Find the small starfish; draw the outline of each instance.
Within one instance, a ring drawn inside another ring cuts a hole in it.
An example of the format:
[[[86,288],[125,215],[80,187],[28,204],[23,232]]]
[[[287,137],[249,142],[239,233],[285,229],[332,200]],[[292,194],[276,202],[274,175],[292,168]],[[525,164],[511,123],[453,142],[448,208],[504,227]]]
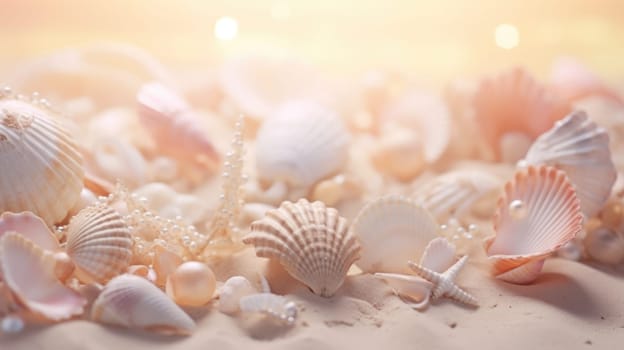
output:
[[[411,261],[408,262],[409,267],[415,271],[420,276],[435,285],[435,286],[432,292],[432,298],[435,299],[445,296],[465,304],[476,306],[478,306],[478,301],[471,295],[456,285],[454,281],[459,272],[465,264],[469,256],[464,256],[455,263],[443,273],[436,272]]]

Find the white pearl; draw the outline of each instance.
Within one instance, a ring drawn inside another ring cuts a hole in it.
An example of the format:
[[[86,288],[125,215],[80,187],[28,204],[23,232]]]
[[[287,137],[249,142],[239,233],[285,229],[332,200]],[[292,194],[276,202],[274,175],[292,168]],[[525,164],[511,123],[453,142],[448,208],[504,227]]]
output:
[[[523,219],[527,214],[527,209],[524,202],[520,200],[513,200],[509,205],[509,211],[512,218],[518,220]]]

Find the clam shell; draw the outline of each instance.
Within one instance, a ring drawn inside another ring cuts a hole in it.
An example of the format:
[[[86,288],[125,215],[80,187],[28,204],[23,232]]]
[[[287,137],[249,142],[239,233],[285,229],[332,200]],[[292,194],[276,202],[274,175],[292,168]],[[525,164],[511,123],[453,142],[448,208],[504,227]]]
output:
[[[505,134],[511,132],[523,133],[533,140],[547,130],[558,120],[567,114],[570,110],[570,106],[564,101],[559,100],[537,82],[525,69],[516,68],[502,74],[495,78],[490,78],[482,81],[477,92],[474,97],[473,104],[475,111],[475,117],[485,140],[493,150],[497,160],[501,157],[500,141]]]
[[[564,172],[548,166],[529,167],[517,172],[512,180],[507,183],[503,194],[499,201],[498,208],[494,218],[494,227],[496,235],[486,240],[485,245],[488,258],[493,263],[493,273],[496,277],[512,283],[529,283],[536,279],[544,259],[551,255],[559,248],[576,237],[581,232],[583,219],[580,209],[580,205],[573,187]]]
[[[259,293],[241,297],[239,304],[241,311],[247,313],[262,313],[278,321],[291,325],[296,321],[298,311],[295,303],[286,299],[285,297],[270,293]]]
[[[253,294],[257,294],[257,290],[254,288],[249,280],[242,276],[232,276],[218,290],[219,298],[218,308],[221,313],[232,314],[240,310],[240,299],[245,296]]]
[[[437,236],[438,225],[435,220],[427,210],[412,200],[401,196],[389,195],[368,203],[360,212],[352,223],[352,229],[362,245],[361,259],[355,264],[365,272],[379,272],[402,273],[408,272],[407,261],[416,259],[422,255],[428,242]]]
[[[76,266],[75,275],[84,283],[96,282],[103,283],[126,270],[130,263],[132,256],[132,241],[129,229],[119,213],[115,209],[103,204],[97,204],[82,210],[71,220],[67,229],[67,242],[66,251]]]
[[[13,232],[9,232],[0,237],[0,269],[3,280],[18,300],[30,310],[48,319],[56,321],[66,319],[82,313],[86,300],[76,292],[66,287],[59,282],[55,274],[55,260],[53,254],[45,251],[20,234]]]
[[[563,119],[557,122],[553,128],[542,135],[533,143],[521,165],[548,165],[563,170],[575,187],[584,214],[588,217],[595,215],[603,206],[609,197],[617,176],[617,172],[611,158],[611,153],[609,147],[609,136],[606,130],[598,126],[588,119],[587,115],[581,111],[575,111]]]
[[[72,137],[59,125],[55,115],[42,104],[36,101],[30,102],[0,92],[0,167],[2,171],[3,180],[0,186],[0,212],[9,211],[15,212],[30,211],[42,218],[49,225],[62,221],[78,200],[83,186],[82,181],[84,175],[81,156]]]
[[[349,268],[359,256],[360,246],[356,238],[349,229],[345,219],[339,215],[336,209],[327,207],[321,202],[311,203],[304,199],[300,199],[297,203],[285,202],[277,209],[268,212],[264,218],[252,223],[250,234],[243,238],[243,243],[255,245],[256,256],[277,259],[292,276],[305,284],[316,294],[326,297],[331,297],[342,284]]]
[[[446,223],[450,217],[462,219],[469,214],[476,214],[482,216],[490,216],[495,209],[496,197],[499,193],[502,183],[497,177],[482,170],[473,169],[471,170],[456,170],[437,177],[425,183],[417,188],[414,195],[415,201],[422,204],[426,208],[435,216],[439,223]]]
[[[92,308],[91,317],[94,321],[131,328],[136,328],[168,334],[188,335],[195,329],[195,322],[162,291],[144,278],[133,275],[124,274],[114,278],[106,285],[94,303]]]
[[[9,212],[4,212],[0,218],[0,236],[11,231],[17,232],[30,240],[40,248],[51,251],[55,251],[61,249],[57,239],[42,219],[30,212],[24,212],[16,214]]]
[[[256,164],[259,177],[271,181],[284,181],[294,186],[307,187],[339,171],[345,165],[348,155],[348,149],[350,137],[345,125],[338,115],[315,102],[301,100],[287,102],[279,108],[274,115],[263,123],[258,132],[256,143]]]

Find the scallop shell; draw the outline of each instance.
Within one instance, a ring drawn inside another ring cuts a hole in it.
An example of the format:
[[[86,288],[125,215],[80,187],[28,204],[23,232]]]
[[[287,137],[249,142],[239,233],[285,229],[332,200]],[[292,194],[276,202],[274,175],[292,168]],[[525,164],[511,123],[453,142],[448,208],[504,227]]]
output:
[[[42,219],[30,212],[24,212],[16,214],[9,212],[4,212],[0,218],[0,236],[11,231],[17,232],[30,240],[40,248],[51,251],[55,251],[61,249],[57,239]]]
[[[345,125],[339,116],[315,102],[301,100],[287,102],[279,108],[273,116],[265,121],[258,132],[256,143],[256,164],[260,178],[271,181],[284,181],[296,187],[308,187],[320,180],[339,171],[346,164],[350,137]]]
[[[371,273],[375,272],[408,273],[407,261],[416,259],[422,255],[428,242],[437,236],[438,225],[435,220],[427,210],[412,200],[402,196],[390,195],[380,198],[367,204],[360,212],[354,220],[352,225],[352,229],[362,245],[361,259],[356,263],[363,271]]]
[[[130,263],[132,256],[132,241],[129,229],[119,213],[108,205],[98,204],[84,209],[70,221],[67,231],[67,242],[66,251],[76,266],[75,274],[83,283],[96,282],[103,283],[126,270]]]
[[[422,143],[424,158],[427,163],[432,163],[439,159],[445,151],[450,141],[451,133],[451,121],[450,112],[445,102],[440,96],[417,89],[411,89],[393,103],[389,104],[388,108],[382,113],[382,118],[388,121],[396,122],[416,134]]]
[[[219,156],[214,146],[203,127],[202,121],[185,101],[173,91],[160,83],[154,82],[144,85],[138,92],[137,98],[139,105],[139,118],[142,124],[154,139],[156,145],[162,153],[173,158],[195,164],[204,164],[212,168],[219,160]]]
[[[455,170],[437,177],[425,183],[417,188],[414,197],[416,202],[420,203],[434,215],[439,223],[446,223],[450,217],[461,219],[470,214],[481,216],[489,216],[495,211],[496,197],[499,193],[502,183],[496,176],[481,170],[473,169],[471,170]]]
[[[82,181],[84,174],[82,166],[82,158],[71,136],[59,125],[55,115],[36,99],[31,102],[14,97],[10,93],[0,92],[0,164],[3,180],[0,186],[0,212],[9,211],[15,212],[30,211],[41,217],[49,226],[63,220],[69,211],[79,199],[83,185]]]
[[[0,237],[0,269],[2,278],[17,299],[30,310],[48,319],[56,321],[66,319],[82,313],[86,300],[77,293],[61,284],[57,279],[55,272],[55,264],[54,255],[38,247],[31,241],[25,237],[15,232],[9,232]]]
[[[498,278],[513,283],[523,284],[533,282],[539,273],[545,258],[549,257],[559,248],[576,237],[581,232],[583,219],[580,209],[580,205],[573,187],[564,172],[548,166],[530,166],[526,169],[516,172],[514,179],[506,184],[504,193],[500,199],[494,221],[495,236],[486,240],[485,245],[488,258],[493,264],[493,274]]]
[[[107,284],[93,304],[91,317],[94,321],[131,328],[136,328],[168,334],[189,335],[195,328],[195,322],[162,291],[144,278],[133,275],[124,274],[116,277]]]
[[[401,181],[408,181],[412,179],[422,172],[426,165],[423,140],[417,133],[404,127],[398,126],[391,127],[386,124],[384,131],[371,153],[371,161],[376,170],[384,174],[389,175]]]
[[[316,294],[326,297],[332,296],[341,285],[352,263],[359,258],[360,246],[355,236],[350,231],[344,218],[340,217],[336,209],[327,207],[321,202],[309,202],[302,198],[297,203],[285,202],[276,210],[269,211],[263,219],[253,222],[251,226],[251,233],[243,238],[243,243],[255,245],[256,256],[277,259],[292,276],[305,284]]]
[[[502,74],[495,78],[482,81],[478,90],[474,97],[473,103],[475,110],[475,117],[485,140],[493,150],[497,160],[501,157],[500,141],[505,133],[516,132],[526,134],[530,139],[534,139],[547,130],[558,120],[565,116],[570,110],[570,106],[565,102],[557,99],[534,79],[527,71],[521,68],[516,68]]]
[[[296,320],[298,312],[296,304],[282,296],[269,293],[259,293],[243,296],[240,300],[239,304],[241,312],[250,313],[262,313],[276,320],[291,326]]]
[[[531,165],[549,165],[564,171],[575,187],[584,214],[588,217],[595,215],[603,206],[608,199],[617,176],[617,172],[611,158],[611,153],[609,147],[609,136],[606,130],[598,126],[588,119],[587,115],[581,111],[575,111],[563,119],[557,122],[553,128],[542,135],[533,143],[524,160],[518,164],[522,166]]]
[[[257,290],[254,288],[249,280],[242,276],[232,276],[218,290],[219,298],[218,308],[220,312],[231,314],[235,313],[240,310],[240,299],[245,296],[253,294],[257,294]]]

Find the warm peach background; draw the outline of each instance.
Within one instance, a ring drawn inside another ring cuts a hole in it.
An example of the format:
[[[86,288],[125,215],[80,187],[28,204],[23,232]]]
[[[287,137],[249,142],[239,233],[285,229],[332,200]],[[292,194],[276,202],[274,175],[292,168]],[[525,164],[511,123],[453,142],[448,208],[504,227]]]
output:
[[[327,68],[349,72],[359,71],[366,67],[378,67],[406,69],[427,78],[438,80],[462,74],[472,74],[520,63],[527,65],[538,74],[546,74],[553,58],[561,54],[575,55],[606,77],[615,80],[624,79],[624,0],[501,1],[497,0],[428,1],[414,0],[226,0],[220,1],[196,0],[0,0],[0,65],[10,63],[57,48],[103,40],[127,41],[146,48],[170,64],[181,66],[208,66],[216,64],[225,57],[243,52],[274,52],[280,47]],[[496,24],[511,22],[520,30],[520,46],[511,50],[500,49],[494,43],[493,35]],[[230,42],[216,42],[213,33],[214,20],[225,15],[234,16],[240,23],[239,37]],[[290,14],[286,19],[271,17],[271,8],[285,4]]]

